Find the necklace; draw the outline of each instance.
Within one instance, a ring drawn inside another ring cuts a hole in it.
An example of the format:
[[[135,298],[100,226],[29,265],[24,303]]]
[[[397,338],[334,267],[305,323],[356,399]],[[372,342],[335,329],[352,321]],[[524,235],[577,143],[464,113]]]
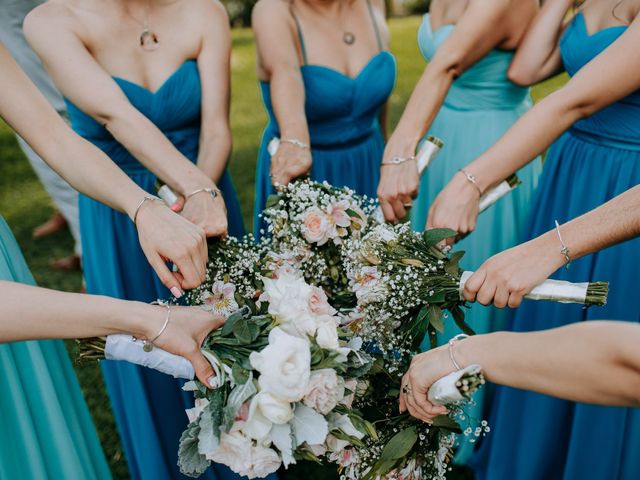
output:
[[[142,49],[150,52],[156,50],[159,46],[159,39],[157,34],[150,28],[149,23],[149,15],[150,5],[148,0],[145,7],[145,12],[144,21],[142,22],[138,19],[132,15],[125,8],[125,11],[129,17],[130,17],[142,26],[142,31],[139,36],[139,44]]]
[[[352,32],[348,31],[344,31],[342,39],[345,44],[350,46],[354,44],[356,39],[355,35]]]

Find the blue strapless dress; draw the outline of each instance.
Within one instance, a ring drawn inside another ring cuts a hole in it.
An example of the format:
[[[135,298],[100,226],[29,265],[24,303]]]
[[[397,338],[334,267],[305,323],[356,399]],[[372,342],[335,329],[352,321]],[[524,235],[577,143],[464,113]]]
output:
[[[428,132],[442,139],[445,144],[432,164],[422,177],[418,197],[411,212],[412,224],[416,230],[424,230],[429,207],[437,195],[458,171],[492,146],[531,106],[529,89],[517,86],[508,80],[506,73],[513,57],[513,52],[493,50],[454,81],[442,107]],[[479,216],[476,231],[456,245],[456,249],[467,251],[461,265],[468,270],[475,270],[488,258],[519,243],[523,236],[533,194],[541,167],[541,162],[537,159],[517,173],[523,183],[515,190]],[[484,333],[505,328],[507,311],[474,303],[466,313],[466,320],[477,333]],[[427,60],[433,57],[440,46],[454,30],[455,25],[445,25],[432,32],[429,14],[424,17],[418,33],[418,44],[423,55]],[[485,391],[475,395],[477,406],[467,409],[470,417],[475,420],[483,418],[484,399]],[[464,463],[473,451],[473,445],[462,437],[455,463]],[[438,337],[443,344],[461,331],[452,322],[448,322],[444,333]]]
[[[565,401],[542,395],[509,388],[499,388],[490,420],[491,430],[473,461],[478,480],[640,480],[640,409],[602,407]],[[531,239],[553,228],[553,221],[566,222],[598,206],[640,182],[640,95],[639,91],[576,123],[551,147],[534,201],[526,238]],[[607,306],[584,309],[579,306],[542,302],[526,302],[512,315],[511,326],[514,331],[529,331],[553,328],[576,322],[594,319],[625,320],[635,322],[640,321],[640,303],[637,299],[638,266],[640,262],[640,238],[574,261],[569,269],[560,269],[552,278],[573,281],[610,281],[610,292]],[[607,28],[592,35],[588,35],[582,14],[578,14],[567,29],[560,42],[561,55],[567,72],[573,75],[616,40],[627,27]]]
[[[56,340],[0,343],[0,370],[2,377],[0,385],[0,479],[72,479],[103,480],[112,478],[88,409],[63,342]],[[20,282],[31,285],[35,284],[17,244],[8,226],[0,215],[0,280]]]
[[[104,361],[102,368],[132,479],[164,480],[182,478],[177,467],[178,440],[187,423],[184,409],[189,407],[192,401],[181,389],[182,382],[155,371],[123,362]],[[136,228],[128,216],[81,194],[79,202],[85,278],[88,292],[124,299],[148,302],[170,296],[149,264],[139,244]],[[186,62],[155,92],[123,79],[114,78],[131,103],[160,129],[179,151],[192,161],[196,161],[199,146],[201,101],[200,80],[196,62],[191,60]],[[100,148],[146,192],[155,193],[156,177],[140,163],[97,122],[67,101],[68,111],[74,130]],[[218,185],[224,194],[228,212],[230,235],[241,236],[243,231],[240,209],[230,177],[226,172]],[[235,478],[226,468],[217,466],[205,477],[210,479]]]
[[[396,64],[392,53],[381,51],[371,59],[354,79],[325,66],[307,64],[300,67],[306,94],[305,111],[310,134],[313,164],[310,177],[317,181],[327,181],[336,187],[348,186],[360,194],[375,198],[379,179],[379,171],[384,149],[384,141],[378,118],[382,105],[386,102],[394,87],[396,75]],[[259,237],[263,223],[258,216],[265,207],[266,200],[273,191],[269,174],[271,158],[267,150],[268,142],[275,137],[281,137],[273,109],[269,82],[262,81],[260,85],[265,108],[269,117],[269,122],[263,134],[257,167],[254,232]]]

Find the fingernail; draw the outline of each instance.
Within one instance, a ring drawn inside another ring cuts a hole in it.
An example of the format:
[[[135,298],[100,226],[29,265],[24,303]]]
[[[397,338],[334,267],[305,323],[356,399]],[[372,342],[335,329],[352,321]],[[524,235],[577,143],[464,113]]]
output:
[[[216,378],[215,376],[210,376],[207,381],[210,388],[216,388],[217,385]]]
[[[170,289],[170,290],[174,297],[179,298],[180,298],[183,296],[183,292],[177,287],[175,286]]]

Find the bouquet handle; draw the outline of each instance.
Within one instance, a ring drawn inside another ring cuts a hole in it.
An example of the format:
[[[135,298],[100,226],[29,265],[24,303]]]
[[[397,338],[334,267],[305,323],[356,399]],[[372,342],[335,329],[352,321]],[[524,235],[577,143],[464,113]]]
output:
[[[566,281],[548,279],[537,286],[529,293],[524,298],[534,300],[542,300],[553,301],[561,303],[574,303],[588,305],[597,305],[601,306],[606,304],[608,292],[608,282],[592,282],[574,283]],[[459,290],[461,299],[463,299],[463,292],[466,282],[474,272],[470,271],[464,271],[461,277]]]
[[[459,370],[455,371],[441,378],[432,385],[429,389],[427,395],[430,402],[435,405],[449,405],[462,403],[467,400],[460,390],[458,383],[463,377],[481,375],[482,369],[480,365],[474,364]]]

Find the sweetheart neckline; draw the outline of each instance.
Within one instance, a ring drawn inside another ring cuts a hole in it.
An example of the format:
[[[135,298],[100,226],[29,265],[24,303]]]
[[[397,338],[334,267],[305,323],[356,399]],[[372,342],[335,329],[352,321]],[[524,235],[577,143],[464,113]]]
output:
[[[359,79],[366,70],[372,65],[375,60],[384,56],[388,56],[394,58],[390,52],[383,50],[372,56],[369,60],[354,77],[352,77],[332,67],[316,64],[306,64],[301,66],[301,70],[304,68],[309,68],[309,67],[318,69],[325,70],[332,72],[340,76],[355,82]]]
[[[590,34],[588,30],[586,20],[584,15],[581,10],[577,15],[577,16],[581,17],[582,24],[584,32],[587,38],[591,38],[595,37],[604,32],[614,29],[620,29],[618,28],[627,29],[629,25],[615,25],[603,28],[595,32]]]
[[[114,80],[123,82],[132,85],[149,93],[152,95],[156,95],[186,66],[192,62],[196,63],[196,59],[187,59],[170,74],[168,76],[159,86],[156,90],[152,90],[138,83],[119,76],[111,75]]]

